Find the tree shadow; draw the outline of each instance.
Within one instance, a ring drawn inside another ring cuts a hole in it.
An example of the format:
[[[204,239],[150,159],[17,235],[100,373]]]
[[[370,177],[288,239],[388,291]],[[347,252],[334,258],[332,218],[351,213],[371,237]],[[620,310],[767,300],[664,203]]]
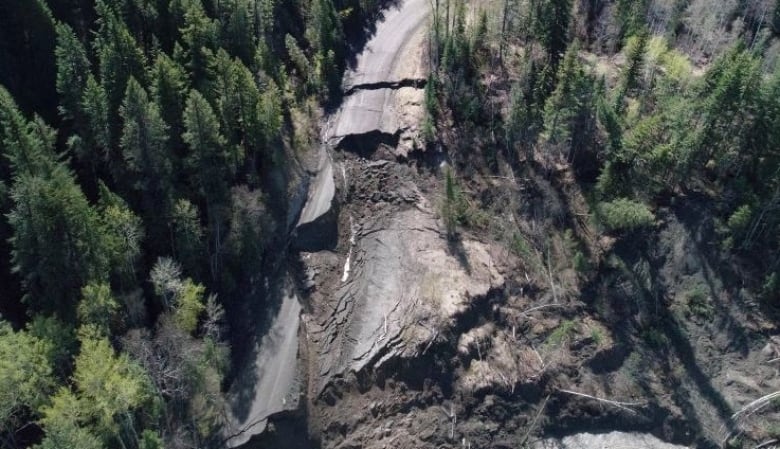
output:
[[[711,204],[712,200],[705,195],[694,192],[688,192],[687,197],[671,208],[674,216],[683,226],[687,231],[693,250],[690,254],[695,258],[702,267],[701,272],[711,299],[717,302],[720,307],[721,329],[729,333],[730,346],[736,349],[744,357],[748,355],[750,350],[749,345],[751,335],[728,310],[734,307],[738,307],[742,310],[748,310],[754,306],[747,303],[739,291],[730,286],[742,286],[741,280],[728,264],[723,261],[717,244],[718,240],[712,220],[714,213]],[[720,290],[725,291],[728,298],[728,304],[721,301]]]
[[[385,18],[388,9],[393,8],[399,9],[401,7],[403,0],[378,0],[375,12],[362,16],[354,17],[344,22],[345,38],[345,58],[346,63],[341,75],[343,82],[343,76],[347,71],[352,70],[356,67],[358,56],[365,50],[368,43],[376,34],[377,30],[377,24]],[[323,106],[325,114],[331,114],[338,110],[342,103],[344,98],[344,93],[342,89],[331,93],[331,94]]]
[[[697,393],[715,413],[721,425],[730,430],[733,409],[723,395],[714,385],[697,358],[696,349],[692,344],[683,324],[670,308],[663,271],[668,255],[655,253],[654,249],[660,246],[658,232],[646,232],[642,237],[624,238],[616,242],[613,253],[620,261],[600,268],[600,274],[583,289],[584,296],[592,297],[591,307],[598,308],[599,296],[606,296],[607,312],[599,312],[607,321],[615,341],[615,350],[592,360],[590,366],[605,358],[609,361],[608,371],[617,371],[629,360],[628,353],[635,352],[643,355],[637,362],[632,379],[650,398],[656,398],[657,392],[652,386],[652,376],[646,376],[654,370],[646,361],[657,360],[661,362],[662,375],[676,383],[671,389],[671,399],[683,412],[685,424],[670,430],[675,441],[689,441],[692,437],[696,438],[697,447],[711,448],[718,447],[702,421],[701,408],[696,406],[690,392],[686,390],[686,379],[695,388]],[[655,422],[660,428],[668,417],[663,414],[653,413]],[[655,409],[663,411],[664,407],[660,401],[651,399]],[[594,373],[604,373],[605,369],[592,368]],[[682,377],[675,366],[680,366],[685,373]],[[634,297],[635,301],[625,301],[629,297]]]
[[[347,55],[346,53],[346,69],[354,69],[357,63],[357,56],[364,51],[367,44],[376,34],[377,28],[377,24],[384,19],[388,9],[393,8],[400,9],[404,0],[379,0],[376,7],[376,11],[363,17],[357,17],[355,21],[345,23]],[[352,32],[349,31],[356,30]]]
[[[265,337],[276,341],[278,336],[272,335],[272,326],[281,309],[285,291],[285,276],[278,276],[269,286],[265,301],[262,302],[263,307],[249,307],[247,319],[254,324],[254,328],[245,334],[240,343],[235,343],[231,346],[234,353],[239,353],[237,358],[234,354],[233,378],[229,392],[230,402],[230,407],[233,417],[242,424],[247,419],[256,396],[256,389],[259,379],[258,372],[255,368],[256,361],[259,356],[260,343]]]
[[[447,237],[447,247],[450,254],[454,256],[461,266],[469,276],[472,274],[472,269],[467,252],[459,235],[456,235]]]

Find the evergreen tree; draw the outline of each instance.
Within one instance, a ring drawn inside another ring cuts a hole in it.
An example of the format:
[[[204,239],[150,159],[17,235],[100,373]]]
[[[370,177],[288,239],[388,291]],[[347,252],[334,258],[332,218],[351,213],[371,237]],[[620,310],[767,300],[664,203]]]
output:
[[[188,145],[190,152],[185,161],[193,180],[194,185],[205,202],[210,234],[212,242],[210,246],[212,276],[216,276],[221,265],[220,261],[222,249],[223,223],[226,213],[225,206],[228,200],[228,185],[237,168],[239,159],[238,148],[227,144],[221,133],[218,119],[208,102],[198,91],[193,90],[188,97],[184,114],[184,128],[183,140]]]
[[[65,24],[61,23],[56,26],[57,34],[57,46],[55,50],[57,71],[56,85],[57,91],[60,96],[60,103],[59,110],[63,117],[73,120],[78,128],[84,126],[81,101],[83,93],[86,89],[87,79],[90,73],[90,65],[86,50],[71,28]]]
[[[309,13],[306,34],[306,38],[312,46],[314,51],[315,71],[318,77],[319,84],[327,87],[332,94],[340,88],[340,76],[343,69],[344,41],[344,35],[340,18],[332,0],[313,0]]]
[[[161,3],[168,3],[152,0],[119,0],[118,10],[121,14],[123,21],[134,36],[136,40],[142,44],[144,50],[147,54],[152,50],[154,42],[153,41],[155,25],[158,25],[158,5]]]
[[[151,95],[156,104],[163,122],[169,126],[169,147],[177,151],[182,147],[181,135],[183,131],[182,115],[184,107],[185,96],[188,91],[187,76],[183,67],[165,54],[161,52],[157,57],[151,70]]]
[[[200,264],[205,253],[205,249],[203,243],[203,231],[200,224],[200,220],[198,208],[189,201],[185,199],[180,199],[174,204],[171,215],[169,225],[171,233],[173,253],[174,257],[182,264],[186,272],[192,276],[197,276],[200,272]]]
[[[130,78],[123,103],[120,109],[120,115],[123,121],[123,127],[120,143],[128,171],[133,174],[134,187],[143,192],[143,210],[156,212],[150,217],[154,226],[160,226],[170,200],[173,168],[170,151],[167,145],[168,137],[168,128],[162,119],[157,105],[149,99],[147,93],[134,78]],[[160,218],[155,220],[155,216]]]
[[[200,1],[188,1],[184,18],[184,25],[181,30],[183,48],[179,57],[184,61],[184,66],[188,69],[192,85],[205,92],[209,81],[211,79],[210,62],[217,46],[218,24],[207,16]]]
[[[259,0],[224,0],[218,3],[220,10],[219,14],[221,29],[221,41],[224,47],[231,55],[240,59],[246,66],[251,66],[256,52],[255,41],[257,35],[256,28],[256,17],[255,8],[259,8]]]
[[[571,20],[572,0],[531,0],[532,19],[533,18],[531,29],[532,34],[542,45],[546,50],[551,64],[555,66],[565,51],[569,40],[569,25]]]
[[[26,299],[30,305],[39,310],[62,313],[64,317],[72,316],[74,302],[82,285],[90,281],[105,279],[108,272],[109,259],[98,216],[89,204],[68,170],[61,166],[46,177],[26,174],[19,175],[14,184],[11,195],[14,205],[8,219],[13,231],[11,240],[14,269],[22,278],[27,293]]]
[[[71,306],[82,284],[94,279],[99,279],[107,274],[107,255],[97,216],[74,179],[72,174],[58,159],[52,148],[54,143],[54,132],[39,120],[26,124],[7,92],[0,88],[0,125],[3,137],[3,153],[11,161],[14,178],[11,195],[14,206],[8,217],[13,233],[11,240],[14,271],[20,274],[27,292],[26,298],[41,310],[62,312],[67,316],[72,310]],[[52,234],[61,238],[51,239]]]
[[[136,283],[135,271],[137,263],[141,256],[141,243],[144,238],[144,229],[140,218],[134,213],[123,199],[109,190],[103,183],[99,183],[100,197],[99,207],[101,228],[101,232],[104,238],[110,260],[111,274],[121,290],[129,290],[135,287]]]
[[[124,98],[127,82],[132,76],[141,81],[145,79],[144,60],[144,55],[126,26],[113,9],[102,0],[98,0],[95,7],[99,17],[99,28],[94,43],[94,47],[99,63],[100,82],[105,94],[107,102],[108,135],[107,156],[107,162],[116,181],[121,182],[125,174],[123,160],[118,144],[121,122],[119,115],[119,108]]]
[[[99,166],[108,160],[111,128],[110,123],[108,97],[104,88],[91,74],[88,78],[82,101],[82,108],[86,118],[88,131],[85,136],[72,136],[69,145],[79,159],[84,164],[91,167],[96,174]]]
[[[569,160],[573,160],[579,150],[583,149],[592,143],[592,135],[595,130],[595,109],[593,99],[594,84],[591,77],[587,75],[578,59],[578,45],[572,45],[567,52],[559,69],[556,87],[545,104],[544,113],[545,138],[547,143],[567,151]]]
[[[215,60],[215,100],[223,134],[227,137],[227,143],[233,146],[240,147],[250,160],[257,160],[257,155],[261,155],[265,142],[265,136],[266,128],[261,120],[265,118],[258,108],[262,106],[260,93],[251,72],[237,59],[232,59],[221,49]]]
[[[717,167],[717,171],[721,174],[728,172],[736,173],[741,170],[747,158],[757,156],[754,150],[749,144],[755,124],[755,119],[760,106],[757,95],[760,91],[760,61],[753,55],[738,45],[714,63],[705,75],[702,93],[705,97],[701,106],[701,115],[703,122],[697,153],[694,161],[713,161]]]
[[[47,174],[54,170],[57,165],[57,155],[53,153],[52,146],[51,133],[41,132],[36,132],[35,123],[28,123],[22,115],[13,99],[6,89],[0,86],[0,150],[11,165],[11,169],[15,175],[26,174]],[[49,134],[48,141],[43,140]],[[38,131],[42,130],[39,126]]]
[[[623,110],[623,101],[625,96],[633,89],[637,86],[647,45],[648,36],[645,32],[628,39],[626,46],[626,64],[622,71],[616,99],[617,111]]]

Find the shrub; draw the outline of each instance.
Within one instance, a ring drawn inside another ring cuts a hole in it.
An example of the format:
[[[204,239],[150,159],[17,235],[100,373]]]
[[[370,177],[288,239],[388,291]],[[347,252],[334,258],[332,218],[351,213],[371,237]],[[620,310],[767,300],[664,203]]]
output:
[[[597,207],[597,214],[602,224],[610,231],[631,231],[639,228],[653,226],[655,217],[648,207],[641,203],[627,199],[622,198],[609,202],[602,202]]]
[[[728,226],[734,235],[742,235],[747,229],[750,224],[752,216],[752,209],[750,205],[745,204],[736,209],[736,211],[728,218]]]
[[[590,268],[590,264],[587,258],[582,251],[577,250],[573,257],[573,266],[575,270],[579,273],[586,273]]]
[[[641,335],[647,344],[651,347],[657,349],[662,349],[668,347],[669,343],[669,340],[662,330],[656,327],[648,327],[643,330]]]
[[[710,304],[709,297],[702,286],[696,286],[685,294],[689,315],[697,316],[703,318],[711,318],[714,312],[712,305]]]

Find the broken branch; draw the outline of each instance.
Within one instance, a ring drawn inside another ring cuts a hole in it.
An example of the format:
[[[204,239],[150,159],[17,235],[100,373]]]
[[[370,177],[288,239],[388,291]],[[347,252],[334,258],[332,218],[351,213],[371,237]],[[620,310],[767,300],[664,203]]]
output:
[[[644,404],[637,402],[629,402],[617,401],[601,398],[586,394],[564,389],[558,389],[560,392],[597,401],[598,402],[610,405],[615,407],[626,411],[632,414],[637,414],[637,412],[629,407],[638,407]]]

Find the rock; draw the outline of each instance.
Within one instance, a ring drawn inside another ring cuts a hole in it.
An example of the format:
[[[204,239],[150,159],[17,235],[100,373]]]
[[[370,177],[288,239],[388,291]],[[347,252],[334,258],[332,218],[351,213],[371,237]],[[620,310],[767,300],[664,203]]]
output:
[[[556,439],[547,439],[537,442],[532,449],[619,449],[630,448],[653,449],[687,449],[686,446],[673,445],[662,441],[652,435],[637,433],[615,432],[600,434],[593,434],[585,433],[568,436],[560,440]]]

